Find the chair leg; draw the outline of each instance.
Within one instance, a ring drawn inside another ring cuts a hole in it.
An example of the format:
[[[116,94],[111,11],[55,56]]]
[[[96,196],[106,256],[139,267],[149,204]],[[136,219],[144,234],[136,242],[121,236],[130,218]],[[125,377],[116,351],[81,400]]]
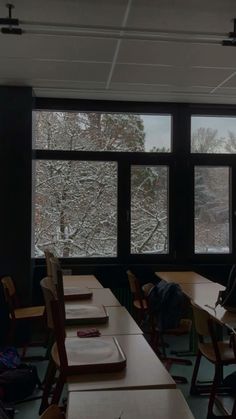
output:
[[[198,351],[197,354],[195,364],[191,381],[190,392],[191,395],[195,395],[199,393],[198,392],[196,386],[196,382],[199,369],[201,359],[202,355],[200,351]]]
[[[236,418],[236,398],[235,398],[232,410],[232,416],[231,414],[232,418],[236,419],[234,418]]]
[[[41,415],[45,409],[49,406],[49,400],[48,402],[49,397],[52,387],[55,378],[56,372],[56,367],[52,359],[50,359],[48,365],[48,366],[43,383],[44,383],[44,387],[43,392],[41,403],[39,410],[39,415]]]
[[[214,406],[217,389],[219,382],[219,371],[216,365],[215,368],[215,373],[211,389],[211,391],[208,406],[208,408],[207,419],[212,419],[214,416],[213,412],[213,408]]]
[[[52,401],[51,399],[51,404],[59,404],[60,399],[61,395],[65,382],[65,378],[64,374],[60,372],[59,376],[57,380],[55,388],[53,392]]]

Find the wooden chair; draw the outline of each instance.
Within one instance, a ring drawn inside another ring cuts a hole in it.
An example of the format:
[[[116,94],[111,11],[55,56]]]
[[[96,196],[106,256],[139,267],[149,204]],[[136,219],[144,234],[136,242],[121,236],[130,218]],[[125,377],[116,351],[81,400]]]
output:
[[[68,376],[84,373],[111,372],[122,370],[126,364],[126,359],[118,343],[115,338],[109,336],[96,338],[66,338],[65,327],[65,312],[64,305],[58,300],[63,290],[58,292],[59,288],[53,286],[60,282],[55,278],[54,284],[48,278],[41,281],[48,317],[52,322],[49,327],[53,326],[55,337],[55,343],[52,347],[50,364],[45,381],[45,385],[39,412],[41,414],[48,405],[48,401],[54,379],[57,370],[59,373],[53,393],[51,403],[56,405],[59,401],[64,384],[67,380]],[[52,276],[58,276],[60,269],[58,263],[54,260]],[[106,353],[110,353],[108,359],[106,359]],[[88,360],[85,359],[88,355]]]
[[[50,251],[47,249],[44,251],[46,263],[47,275],[47,277],[51,277],[52,276],[52,272],[51,263],[50,259],[54,257],[54,254]]]
[[[35,306],[21,307],[18,297],[16,293],[16,289],[13,281],[10,276],[6,276],[1,279],[3,286],[6,300],[9,307],[11,324],[10,336],[10,340],[14,340],[17,324],[18,323],[24,321],[32,321],[39,320],[44,321],[45,311],[45,306]],[[24,344],[22,356],[25,356],[28,344],[30,343]]]
[[[146,317],[148,306],[147,308],[147,303],[146,299],[143,294],[140,284],[139,280],[137,278],[132,272],[131,270],[127,270],[127,278],[128,276],[129,285],[133,300],[133,305],[138,323],[142,326],[143,323]]]
[[[193,372],[190,391],[191,395],[199,394],[203,394],[210,391],[210,396],[208,406],[207,419],[223,417],[222,416],[214,415],[213,410],[217,397],[216,398],[218,392],[222,392],[220,387],[223,377],[223,367],[232,364],[236,364],[236,359],[234,351],[229,341],[217,340],[216,323],[206,311],[192,303],[193,313],[196,331],[198,336],[198,350],[195,365]],[[204,387],[196,384],[200,364],[202,356],[206,358],[209,362],[213,364],[215,368],[213,382],[211,386]],[[233,414],[228,416],[230,418],[235,418],[235,406]]]
[[[54,405],[49,406],[43,413],[40,417],[40,419],[64,419],[65,417],[64,412],[60,408],[59,406],[54,404]]]

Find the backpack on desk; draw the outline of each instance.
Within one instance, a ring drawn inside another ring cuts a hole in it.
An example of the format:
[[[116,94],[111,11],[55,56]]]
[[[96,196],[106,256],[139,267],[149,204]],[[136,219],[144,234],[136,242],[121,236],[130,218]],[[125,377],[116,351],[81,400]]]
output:
[[[219,293],[216,305],[220,305],[227,310],[232,312],[236,312],[236,265],[233,265],[230,272],[226,288],[224,291],[219,291]]]

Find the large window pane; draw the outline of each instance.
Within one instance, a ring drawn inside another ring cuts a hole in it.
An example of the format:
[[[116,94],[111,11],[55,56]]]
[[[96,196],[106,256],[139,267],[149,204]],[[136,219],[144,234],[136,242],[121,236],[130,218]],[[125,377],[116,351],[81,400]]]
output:
[[[131,254],[154,253],[160,253],[164,254],[168,252],[168,168],[164,166],[132,166],[131,171]]]
[[[236,117],[206,116],[193,116],[191,119],[191,153],[236,153]]]
[[[36,149],[55,150],[102,151],[143,152],[171,152],[171,115],[144,115],[124,113],[73,112],[61,112],[35,111],[33,114],[33,134]]]
[[[35,218],[35,257],[43,256],[43,250],[48,247],[55,252],[58,257],[111,257],[117,255],[117,164],[113,162],[62,161],[38,160],[36,164]]]
[[[229,248],[229,167],[199,167],[195,167],[195,253],[229,253],[230,249]]]

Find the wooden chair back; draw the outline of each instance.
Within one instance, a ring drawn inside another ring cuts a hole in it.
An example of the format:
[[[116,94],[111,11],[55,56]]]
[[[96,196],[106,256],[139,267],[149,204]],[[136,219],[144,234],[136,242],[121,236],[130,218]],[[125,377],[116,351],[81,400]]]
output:
[[[195,328],[198,335],[202,337],[203,340],[204,338],[205,337],[209,337],[210,335],[208,322],[210,318],[210,315],[205,311],[194,304],[192,304],[193,313],[195,325]]]
[[[10,276],[6,276],[2,278],[1,281],[3,285],[4,293],[6,301],[9,307],[9,309],[13,320],[15,318],[15,314],[14,312],[15,308],[19,307],[20,306],[18,298],[16,292],[15,286],[13,281],[11,277]]]
[[[64,318],[65,320],[65,308],[64,295],[63,276],[59,260],[55,257],[52,257],[50,260],[52,272],[52,281],[57,293],[57,298],[59,301]]]
[[[54,257],[54,254],[50,251],[47,249],[44,252],[46,261],[47,275],[48,277],[52,276],[52,271],[50,259]]]
[[[56,298],[56,291],[52,281],[52,277],[45,277],[40,281],[40,285],[43,293],[46,310],[48,328],[51,330],[54,328],[52,314],[51,305],[51,301]]]
[[[40,284],[43,292],[47,314],[48,322],[48,327],[54,331],[55,341],[56,339],[58,353],[61,366],[67,369],[68,363],[65,346],[65,320],[61,305],[58,299],[57,294],[53,285],[50,277],[46,277],[41,280]]]
[[[144,298],[141,287],[139,281],[135,275],[129,270],[127,270],[127,274],[130,288],[131,294],[132,292],[133,298],[134,300],[138,300],[140,304],[141,309],[144,310],[145,310],[144,303]]]
[[[63,413],[58,406],[53,404],[54,405],[49,406],[43,413],[40,417],[40,419],[61,419],[65,418],[65,417]]]
[[[210,314],[204,310],[193,303],[192,304],[193,314],[196,331],[199,339],[199,343],[203,346],[206,342],[207,338],[209,343],[209,337],[216,357],[217,362],[220,363],[222,362],[220,353],[220,349],[219,349],[217,336],[216,325],[215,321],[211,318]]]

